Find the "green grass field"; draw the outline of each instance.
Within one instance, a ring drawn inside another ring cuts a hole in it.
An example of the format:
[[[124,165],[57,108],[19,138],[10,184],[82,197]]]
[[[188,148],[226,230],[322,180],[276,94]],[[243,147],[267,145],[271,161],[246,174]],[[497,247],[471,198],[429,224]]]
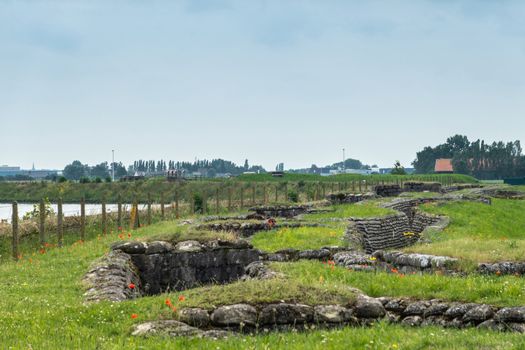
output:
[[[520,276],[481,276],[474,274],[463,277],[413,274],[401,277],[396,274],[358,272],[313,261],[301,261],[293,263],[273,263],[271,267],[286,277],[271,280],[238,282],[223,286],[215,285],[117,303],[84,304],[81,279],[93,261],[107,252],[111,243],[121,239],[115,232],[106,236],[94,232],[89,241],[80,243],[73,239],[63,248],[49,248],[42,254],[28,246],[21,261],[15,262],[5,259],[0,262],[0,308],[2,312],[0,324],[0,349],[155,349],[178,348],[213,349],[494,349],[525,349],[525,338],[519,334],[472,329],[461,330],[432,327],[411,328],[379,322],[370,327],[364,327],[277,333],[235,337],[225,340],[150,337],[146,338],[131,337],[130,332],[132,325],[150,320],[175,318],[175,314],[164,304],[169,297],[177,308],[196,306],[208,308],[215,306],[240,302],[262,303],[282,300],[312,304],[332,303],[347,304],[355,299],[354,287],[371,296],[394,296],[485,303],[501,306],[525,305],[525,284]],[[523,201],[495,200],[492,206],[475,203],[453,203],[423,206],[425,211],[451,216],[451,224],[444,233],[436,234],[435,243],[413,247],[408,250],[454,255],[474,261],[482,257],[490,257],[493,251],[500,251],[501,257],[520,256],[521,245],[525,207]],[[277,230],[256,234],[252,240],[254,245],[269,251],[291,247],[306,249],[339,243],[344,227],[339,220],[324,227],[305,227],[281,232]],[[174,241],[195,238],[196,233],[176,220],[154,224],[129,233],[134,240],[168,239]],[[307,215],[308,220],[383,215],[389,212],[370,204],[335,206],[332,212]],[[185,301],[179,301],[178,296],[185,296]],[[464,243],[462,250],[454,247]],[[131,318],[132,313],[139,316],[135,319]]]
[[[432,235],[432,243],[413,246],[404,250],[408,251],[451,256],[460,258],[472,263],[482,262],[511,261],[524,260],[523,252],[525,248],[525,201],[493,199],[491,206],[475,202],[457,202],[442,204],[428,204],[421,207],[426,213],[441,214],[451,217],[451,224],[442,232]]]

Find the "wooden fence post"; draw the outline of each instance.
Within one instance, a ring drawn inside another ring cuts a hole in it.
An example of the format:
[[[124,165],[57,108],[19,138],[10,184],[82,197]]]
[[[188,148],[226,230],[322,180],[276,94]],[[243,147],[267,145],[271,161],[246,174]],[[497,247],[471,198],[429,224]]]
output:
[[[147,195],[147,225],[151,225],[152,221],[152,216],[151,199],[151,195],[149,192]]]
[[[46,241],[45,238],[45,225],[46,211],[44,199],[43,198],[40,202],[39,217],[39,228],[40,246],[44,246]]]
[[[189,193],[191,194],[190,198],[190,202],[191,212],[192,215],[195,214],[196,209],[195,206],[195,196],[194,192],[193,194]]]
[[[359,183],[359,193],[362,193],[362,182],[360,178]]]
[[[179,205],[179,193],[178,188],[175,192],[175,209],[176,219],[178,219],[180,218]]]
[[[263,185],[263,205],[266,205],[267,203],[267,185],[265,185],[267,184]]]
[[[244,189],[241,184],[240,195],[240,208],[242,209],[244,206]]]
[[[18,211],[18,204],[16,201],[12,203],[12,254],[13,258],[15,261],[19,260],[20,255],[19,254],[19,242]]]
[[[206,193],[203,190],[202,201],[202,214],[206,214],[208,209],[207,202],[208,201]]]
[[[228,211],[231,211],[232,209],[232,188],[230,187],[228,187]]]
[[[219,196],[220,192],[219,194],[219,187],[217,187],[216,190],[216,214],[219,214],[220,209]]]
[[[278,198],[279,186],[277,183],[275,186],[275,200],[276,204],[278,202]]]
[[[135,199],[133,206],[133,210],[135,215],[134,214],[133,223],[133,229],[135,229],[139,228],[140,224],[139,214],[138,203]]]
[[[119,231],[122,227],[122,200],[120,195],[118,196],[117,211],[117,227]]]
[[[254,184],[252,188],[252,206],[255,206],[256,200],[256,185]]]
[[[101,204],[101,220],[102,232],[105,236],[107,233],[107,217],[106,202],[104,197]]]
[[[164,198],[164,194],[162,191],[160,195],[160,200],[161,216],[161,220],[164,221],[165,219],[165,209]]]
[[[62,247],[63,245],[63,213],[62,202],[62,198],[60,198],[59,197],[57,207],[58,205],[57,216],[57,229],[58,243],[58,247]]]
[[[80,207],[80,237],[81,241],[85,241],[85,228],[86,224],[85,211],[85,198],[83,197],[81,198]]]
[[[284,185],[284,201],[287,202],[288,202],[288,185],[286,182]]]

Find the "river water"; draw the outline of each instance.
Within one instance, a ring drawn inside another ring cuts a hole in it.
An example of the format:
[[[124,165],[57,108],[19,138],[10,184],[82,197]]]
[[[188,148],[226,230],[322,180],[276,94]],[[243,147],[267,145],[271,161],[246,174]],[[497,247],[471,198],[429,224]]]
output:
[[[11,222],[12,214],[12,203],[0,203],[0,221],[4,221]],[[64,216],[80,216],[80,204],[63,204],[63,210]],[[86,204],[85,209],[86,215],[94,215],[102,213],[102,204]],[[33,210],[34,203],[18,203],[18,209],[19,217],[21,218],[27,213]],[[106,204],[106,211],[109,213],[118,211],[118,204]],[[129,210],[132,206],[129,204],[123,204],[123,209]],[[57,212],[57,204],[50,204],[56,214]],[[141,210],[147,206],[143,204],[139,204],[139,209]]]

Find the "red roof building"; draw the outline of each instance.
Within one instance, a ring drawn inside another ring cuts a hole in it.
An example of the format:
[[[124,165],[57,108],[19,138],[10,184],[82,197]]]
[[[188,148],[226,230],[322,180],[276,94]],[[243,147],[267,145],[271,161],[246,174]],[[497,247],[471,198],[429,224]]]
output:
[[[435,164],[435,172],[438,173],[453,173],[454,171],[452,163],[452,159],[436,159]]]

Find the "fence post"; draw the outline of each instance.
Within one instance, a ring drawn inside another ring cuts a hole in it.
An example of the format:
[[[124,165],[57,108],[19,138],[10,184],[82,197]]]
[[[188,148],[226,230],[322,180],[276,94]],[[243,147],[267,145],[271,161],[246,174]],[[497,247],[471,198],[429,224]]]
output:
[[[179,193],[178,188],[175,192],[175,209],[176,219],[178,219],[180,218],[179,207]],[[193,201],[192,202],[193,204]]]
[[[12,203],[12,255],[14,260],[17,261],[19,260],[19,237],[18,216],[18,204],[16,201]]]
[[[362,193],[362,182],[360,178],[359,183],[359,193]]]
[[[208,207],[207,205],[207,201],[208,201],[206,193],[203,190],[202,201],[202,214],[207,214]]]
[[[81,241],[85,241],[85,222],[86,224],[85,217],[85,198],[83,197],[81,198],[80,207],[80,237]],[[120,211],[119,209],[119,213],[120,215]]]
[[[335,184],[333,181],[331,184],[331,193],[332,195],[335,191],[334,188]]]
[[[241,184],[240,195],[240,208],[242,209],[244,206],[244,189],[242,185]]]
[[[117,211],[117,225],[118,229],[122,228],[122,200],[120,195],[118,196]]]
[[[252,206],[255,206],[256,198],[256,185],[254,184],[252,188]]]
[[[45,221],[46,215],[45,211],[46,211],[44,199],[43,198],[40,202],[39,217],[39,229],[40,245],[43,246],[45,245]]]
[[[60,198],[59,197],[57,207],[58,205],[57,216],[57,229],[58,243],[58,247],[62,247],[63,245],[63,213],[62,202],[62,198]]]
[[[219,198],[219,187],[217,187],[216,190],[216,214],[219,214],[220,207]]]
[[[149,193],[148,192],[147,199],[147,225],[151,225],[152,219],[151,199],[151,194]]]
[[[102,208],[101,207],[102,221],[102,231],[105,236],[107,233],[107,219],[106,206],[106,202],[104,198],[101,204]]]
[[[196,211],[195,204],[195,194],[193,194],[195,193],[191,194],[190,198],[190,202],[191,212],[192,215],[195,214],[195,209]]]
[[[278,198],[279,186],[277,183],[275,186],[275,200],[276,204],[278,202]]]
[[[161,216],[161,220],[164,221],[165,219],[165,211],[164,198],[164,194],[165,193],[161,192],[160,197],[160,202]]]
[[[288,202],[288,185],[286,182],[284,185],[284,201],[287,202]]]
[[[263,205],[266,205],[267,203],[267,186],[265,183],[263,186]]]
[[[228,187],[228,211],[231,211],[232,209],[232,188],[230,187]]]
[[[135,199],[133,206],[134,215],[133,220],[133,229],[137,229],[140,225],[139,213],[138,204],[138,203]]]

